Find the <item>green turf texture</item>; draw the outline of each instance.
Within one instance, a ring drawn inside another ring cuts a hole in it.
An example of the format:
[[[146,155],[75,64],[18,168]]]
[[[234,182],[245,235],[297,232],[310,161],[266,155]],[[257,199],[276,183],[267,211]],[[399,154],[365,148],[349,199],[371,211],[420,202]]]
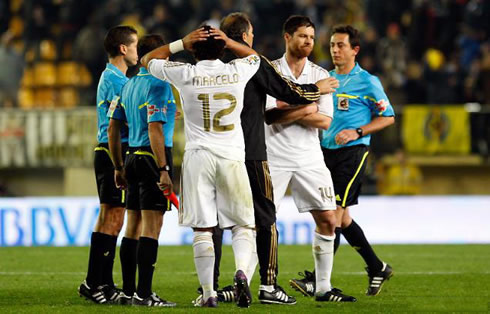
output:
[[[393,266],[394,276],[387,282],[377,297],[366,297],[367,280],[362,259],[349,245],[342,245],[337,253],[334,264],[333,285],[358,298],[357,303],[343,303],[315,302],[313,298],[304,297],[290,288],[288,282],[289,278],[298,277],[297,272],[312,268],[313,262],[310,246],[281,246],[279,248],[279,284],[298,299],[297,304],[292,306],[264,305],[257,302],[257,295],[259,279],[257,270],[252,283],[254,301],[249,309],[241,309],[230,303],[220,303],[217,309],[194,308],[191,302],[197,295],[198,280],[195,271],[191,246],[161,246],[153,282],[154,291],[162,297],[178,303],[175,309],[163,309],[110,305],[96,305],[79,297],[76,289],[85,276],[89,251],[87,247],[40,247],[26,248],[18,247],[0,248],[0,313],[122,313],[165,311],[184,313],[201,311],[255,313],[298,313],[317,312],[346,313],[441,312],[490,312],[490,245],[379,245],[374,247],[378,255]],[[221,286],[231,284],[234,265],[231,247],[227,246],[223,250]],[[117,256],[115,263],[114,278],[116,283],[121,284],[120,264]]]

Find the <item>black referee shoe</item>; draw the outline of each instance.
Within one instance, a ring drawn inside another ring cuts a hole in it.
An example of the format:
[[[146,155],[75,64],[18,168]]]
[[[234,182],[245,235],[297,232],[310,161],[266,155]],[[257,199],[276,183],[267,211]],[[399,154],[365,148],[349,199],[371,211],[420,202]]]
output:
[[[379,294],[385,281],[390,279],[393,275],[393,271],[391,266],[383,262],[383,268],[379,271],[375,273],[370,273],[369,269],[367,267],[366,270],[368,273],[369,280],[369,284],[368,288],[366,292],[366,295],[371,296],[375,296]]]
[[[334,288],[330,291],[329,291],[322,295],[316,295],[315,299],[316,301],[325,302],[356,302],[357,300],[356,298],[352,296],[344,295],[340,289]]]
[[[282,287],[278,286],[276,286],[274,291],[270,292],[263,290],[259,290],[259,301],[263,304],[273,304],[292,305],[296,304],[296,300],[294,297],[290,296],[284,291]]]
[[[99,289],[94,288],[94,289],[90,288],[87,283],[85,279],[78,288],[78,292],[80,296],[97,304],[106,304],[107,300],[103,292]]]

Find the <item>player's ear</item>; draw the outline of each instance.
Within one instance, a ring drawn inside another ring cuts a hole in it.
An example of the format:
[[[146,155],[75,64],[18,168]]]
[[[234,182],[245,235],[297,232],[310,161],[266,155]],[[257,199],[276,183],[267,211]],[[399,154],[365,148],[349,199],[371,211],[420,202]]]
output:
[[[120,54],[124,56],[125,55],[127,54],[127,50],[128,50],[127,46],[123,44],[120,44],[119,46],[119,50]]]
[[[289,33],[285,32],[284,34],[284,38],[287,42],[288,41],[291,39],[291,35]]]

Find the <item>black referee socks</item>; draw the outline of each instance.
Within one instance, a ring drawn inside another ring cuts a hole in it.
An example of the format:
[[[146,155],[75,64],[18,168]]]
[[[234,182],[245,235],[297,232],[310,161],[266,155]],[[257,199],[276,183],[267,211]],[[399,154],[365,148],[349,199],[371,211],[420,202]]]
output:
[[[360,254],[366,263],[369,269],[373,271],[377,271],[382,269],[383,265],[382,261],[377,257],[359,225],[352,219],[352,223],[347,227],[342,229],[342,233],[345,238],[350,245]]]
[[[158,240],[146,237],[140,237],[138,245],[137,253],[138,275],[139,275],[138,282],[137,293],[140,298],[146,298],[151,295],[152,279],[157,259],[158,245]]]
[[[132,296],[136,290],[136,286],[135,279],[136,281],[137,258],[137,254],[138,240],[125,237],[123,237],[120,248],[120,256],[122,272],[123,286],[123,292],[128,296]]]

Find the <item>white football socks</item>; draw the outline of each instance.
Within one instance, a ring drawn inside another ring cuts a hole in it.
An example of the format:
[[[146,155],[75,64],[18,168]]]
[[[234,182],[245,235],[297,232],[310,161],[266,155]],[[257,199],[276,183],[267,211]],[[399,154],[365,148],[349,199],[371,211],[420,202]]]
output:
[[[204,232],[194,231],[193,236],[193,245],[194,259],[196,270],[198,275],[199,281],[203,290],[203,299],[206,300],[212,296],[216,296],[216,293],[213,288],[213,280],[215,256],[214,245],[213,246],[212,233],[210,232]]]
[[[254,274],[256,267],[258,263],[257,247],[256,242],[256,230],[253,230],[253,247],[252,254],[249,265],[245,272],[246,277],[247,275],[248,285],[250,286],[252,278]]]
[[[334,250],[334,244],[335,234],[331,236],[326,235],[322,235],[316,232],[315,231],[314,235],[312,247],[313,255],[315,262],[316,284],[316,295],[322,295],[331,290],[331,275],[333,266]]]
[[[252,258],[252,254],[254,246],[255,241],[252,230],[253,229],[245,227],[237,226],[232,227],[232,246],[234,254],[236,270],[241,270],[245,273],[249,268],[250,263]]]

